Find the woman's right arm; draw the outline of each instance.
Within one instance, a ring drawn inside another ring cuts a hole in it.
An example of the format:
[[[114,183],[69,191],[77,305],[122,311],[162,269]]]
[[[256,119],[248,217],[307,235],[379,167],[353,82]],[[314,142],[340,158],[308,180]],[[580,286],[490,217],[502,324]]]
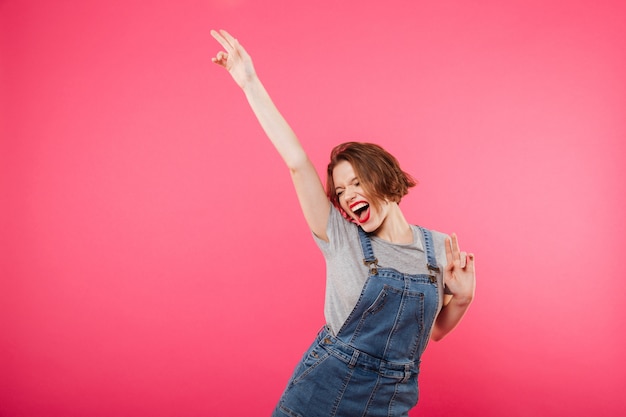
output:
[[[307,223],[314,234],[321,239],[328,241],[326,230],[330,209],[330,204],[316,170],[293,131],[276,107],[256,74],[250,57],[237,40],[224,30],[217,31],[211,31],[212,36],[224,47],[225,51],[220,51],[212,61],[225,68],[242,89],[254,113],[266,134],[277,150],[289,169],[304,216]]]

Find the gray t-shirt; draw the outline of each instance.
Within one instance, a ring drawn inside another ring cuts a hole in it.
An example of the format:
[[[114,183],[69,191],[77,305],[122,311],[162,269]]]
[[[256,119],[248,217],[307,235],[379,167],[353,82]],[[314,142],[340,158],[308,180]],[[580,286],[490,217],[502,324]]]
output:
[[[357,226],[343,218],[340,212],[333,206],[331,210],[327,227],[328,243],[314,235],[315,241],[325,257],[327,273],[325,304],[324,310],[326,321],[332,333],[336,335],[355,306],[368,276],[368,267],[363,264],[363,254],[359,239]],[[373,250],[380,267],[391,267],[401,272],[409,274],[423,274],[428,273],[426,256],[421,233],[416,226],[411,226],[413,230],[413,242],[409,244],[395,244],[370,235]],[[445,252],[445,234],[431,230],[437,263],[442,272],[447,262]],[[443,284],[442,273],[438,273],[439,301],[438,312],[442,305],[443,295]]]

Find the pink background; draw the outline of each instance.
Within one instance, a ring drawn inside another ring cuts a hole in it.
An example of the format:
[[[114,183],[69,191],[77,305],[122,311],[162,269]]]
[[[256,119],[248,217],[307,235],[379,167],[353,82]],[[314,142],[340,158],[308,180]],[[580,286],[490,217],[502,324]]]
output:
[[[323,173],[331,146],[347,140],[375,141],[388,148],[421,183],[401,204],[410,221],[445,232],[458,232],[463,247],[476,253],[478,267],[477,298],[461,326],[441,342],[430,344],[422,364],[420,403],[411,416],[613,416],[626,413],[625,275],[626,79],[626,7],[622,1],[386,1],[200,0],[0,1],[0,416],[269,416],[297,360],[323,322],[324,264],[300,213],[286,168],[262,133],[237,86],[209,59],[220,49],[208,31],[226,27],[247,47],[265,84]]]

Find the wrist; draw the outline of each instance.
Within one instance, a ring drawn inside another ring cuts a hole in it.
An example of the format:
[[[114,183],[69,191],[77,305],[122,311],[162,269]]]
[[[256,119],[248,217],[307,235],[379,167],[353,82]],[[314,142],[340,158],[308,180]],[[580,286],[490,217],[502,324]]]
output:
[[[450,299],[450,304],[454,304],[455,306],[465,308],[469,307],[469,306],[473,300],[473,294],[453,294],[451,301]]]
[[[253,73],[247,74],[245,80],[240,86],[245,93],[248,93],[257,90],[259,86],[260,88],[262,85],[260,80],[254,71]]]

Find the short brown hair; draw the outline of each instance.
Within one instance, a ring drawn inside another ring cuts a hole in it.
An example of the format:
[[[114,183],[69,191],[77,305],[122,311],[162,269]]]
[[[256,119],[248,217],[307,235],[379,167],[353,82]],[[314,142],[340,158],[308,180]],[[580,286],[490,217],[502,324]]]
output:
[[[327,195],[333,205],[340,207],[339,200],[335,190],[335,186],[333,178],[333,170],[339,162],[346,161],[351,164],[364,190],[376,200],[371,202],[378,206],[382,200],[387,200],[399,203],[404,196],[408,193],[408,189],[417,185],[417,181],[401,169],[396,158],[377,144],[356,142],[347,142],[337,146],[331,151],[330,160],[327,169]]]

